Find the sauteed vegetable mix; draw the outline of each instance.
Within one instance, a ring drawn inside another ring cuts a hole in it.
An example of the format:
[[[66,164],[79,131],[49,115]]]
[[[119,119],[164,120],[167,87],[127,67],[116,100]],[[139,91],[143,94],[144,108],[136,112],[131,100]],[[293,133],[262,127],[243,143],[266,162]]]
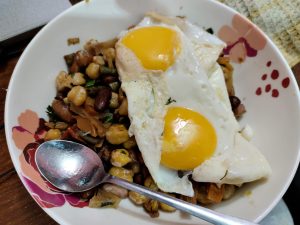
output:
[[[163,192],[192,203],[202,205],[215,204],[230,198],[240,185],[234,184],[207,182],[197,182],[191,178],[191,172],[179,169],[177,173],[179,178],[186,176],[191,184],[194,193],[192,197],[176,193],[168,193],[160,188],[149,172],[134,135],[130,132],[131,118],[128,112],[129,101],[123,89],[119,71],[116,65],[116,47],[120,41],[119,37],[102,42],[92,39],[85,44],[83,49],[64,56],[68,71],[60,71],[55,80],[57,92],[54,101],[46,108],[49,119],[46,123],[47,131],[44,140],[63,139],[70,140],[84,144],[94,150],[102,160],[106,171],[114,176],[143,185],[153,190]],[[89,201],[89,207],[117,207],[121,199],[128,198],[135,204],[143,207],[151,217],[159,217],[159,210],[172,212],[176,209],[162,203],[147,198],[139,194],[122,188],[112,184],[105,184],[80,194],[80,198]],[[227,90],[227,97],[229,98],[232,111],[237,119],[246,111],[244,106],[235,94],[232,75],[233,69],[228,58],[220,54],[217,62],[223,72]],[[170,96],[164,104],[169,107],[177,101]],[[227,171],[220,180],[227,176]],[[76,43],[80,40],[76,39]]]

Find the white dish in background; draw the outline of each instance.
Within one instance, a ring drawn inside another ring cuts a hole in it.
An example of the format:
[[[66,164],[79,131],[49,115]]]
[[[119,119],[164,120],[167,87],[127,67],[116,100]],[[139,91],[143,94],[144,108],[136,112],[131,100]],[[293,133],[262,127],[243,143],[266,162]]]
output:
[[[239,190],[233,198],[211,208],[220,212],[258,222],[276,205],[287,189],[294,175],[299,162],[300,132],[299,117],[300,109],[298,87],[289,66],[273,43],[255,26],[234,11],[217,2],[206,0],[201,1],[195,0],[142,0],[92,0],[87,3],[81,2],[63,13],[44,27],[28,46],[22,55],[14,71],[8,90],[5,111],[5,123],[6,135],[10,153],[15,167],[24,185],[32,196],[46,212],[60,224],[98,224],[103,221],[107,224],[199,224],[199,220],[179,213],[160,213],[160,218],[152,219],[145,213],[141,207],[137,207],[128,201],[122,201],[118,209],[96,209],[75,207],[70,205],[85,206],[77,198],[60,194],[54,193],[47,189],[38,174],[32,166],[32,158],[33,148],[27,148],[26,158],[22,152],[24,147],[39,137],[33,135],[37,127],[39,117],[47,118],[45,110],[55,95],[55,78],[59,71],[67,68],[62,56],[80,49],[85,42],[92,38],[99,40],[106,40],[116,36],[119,32],[136,23],[142,18],[145,12],[154,11],[167,15],[177,15],[186,16],[190,21],[207,28],[211,27],[220,38],[232,45],[228,53],[233,60],[242,60],[242,63],[233,63],[234,69],[234,82],[237,95],[241,98],[246,106],[247,111],[240,124],[250,124],[256,134],[252,141],[260,148],[272,167],[272,176],[267,180],[256,182],[246,185]],[[66,40],[71,37],[80,37],[80,45],[68,46]],[[252,49],[246,48],[247,43]]]

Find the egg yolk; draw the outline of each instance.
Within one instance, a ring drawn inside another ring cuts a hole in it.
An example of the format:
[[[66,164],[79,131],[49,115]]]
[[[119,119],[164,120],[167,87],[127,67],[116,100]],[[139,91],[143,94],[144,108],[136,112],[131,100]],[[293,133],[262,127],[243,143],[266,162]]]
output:
[[[131,49],[140,61],[145,69],[154,70],[160,70],[164,71],[168,69],[173,64],[177,54],[180,52],[180,41],[178,35],[175,30],[170,29],[165,27],[154,26],[150,27],[145,27],[137,29],[131,31],[122,39],[122,43],[128,48]]]
[[[213,155],[217,142],[217,136],[213,126],[205,117],[198,113],[188,109],[180,107],[172,107],[168,109],[165,118],[165,123],[164,127],[161,160],[161,164],[169,168],[179,170],[191,170],[198,166],[204,161]]]

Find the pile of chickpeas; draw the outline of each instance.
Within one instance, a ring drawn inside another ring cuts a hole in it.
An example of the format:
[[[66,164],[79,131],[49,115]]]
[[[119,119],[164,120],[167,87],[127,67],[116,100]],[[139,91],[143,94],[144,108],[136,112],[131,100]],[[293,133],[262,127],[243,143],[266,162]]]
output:
[[[155,191],[160,191],[149,173],[147,168],[144,163],[134,137],[130,137],[128,133],[130,122],[128,117],[127,98],[120,87],[121,85],[115,66],[115,47],[116,39],[105,42],[99,42],[95,40],[91,40],[85,44],[84,49],[68,55],[64,57],[69,71],[60,71],[56,78],[56,84],[57,94],[51,105],[49,115],[49,121],[44,124],[47,126],[47,132],[45,136],[45,140],[61,139],[66,139],[82,143],[95,150],[103,162],[105,168],[108,173],[114,176],[143,185]],[[159,216],[159,209],[169,212],[175,211],[174,208],[154,200],[149,199],[142,195],[112,184],[105,184],[85,192],[79,194],[81,198],[88,201],[90,207],[117,207],[121,199],[128,198],[136,205],[143,206],[145,210],[151,217],[155,217]],[[224,185],[218,188],[215,184],[199,183],[193,183],[195,188],[195,196],[190,198],[176,194],[166,193],[196,204],[205,204],[214,203],[229,198],[234,192],[236,188],[232,185]],[[215,195],[210,198],[209,191]],[[219,196],[217,201],[215,196]]]

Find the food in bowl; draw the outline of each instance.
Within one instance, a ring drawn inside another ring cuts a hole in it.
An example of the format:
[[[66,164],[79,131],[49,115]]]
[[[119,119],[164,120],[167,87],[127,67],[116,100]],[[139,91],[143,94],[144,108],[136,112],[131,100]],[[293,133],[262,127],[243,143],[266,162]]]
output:
[[[95,150],[104,162],[107,171],[115,176],[144,185],[152,189],[164,192],[197,204],[218,203],[232,196],[236,188],[243,184],[269,176],[271,172],[270,166],[260,151],[243,136],[236,117],[241,116],[244,108],[239,99],[235,96],[232,81],[232,69],[227,58],[222,56],[222,51],[225,45],[221,40],[183,18],[162,16],[151,12],[137,25],[123,32],[115,39],[105,42],[89,41],[82,50],[65,56],[69,71],[59,73],[56,79],[57,95],[48,110],[50,120],[44,124],[49,127],[44,140],[61,139],[70,139],[84,144]],[[117,206],[121,198],[129,197],[136,205],[142,205],[151,216],[158,216],[158,210],[175,211],[172,207],[162,204],[138,194],[110,184],[106,184],[81,194],[81,198],[88,200],[91,207]]]

